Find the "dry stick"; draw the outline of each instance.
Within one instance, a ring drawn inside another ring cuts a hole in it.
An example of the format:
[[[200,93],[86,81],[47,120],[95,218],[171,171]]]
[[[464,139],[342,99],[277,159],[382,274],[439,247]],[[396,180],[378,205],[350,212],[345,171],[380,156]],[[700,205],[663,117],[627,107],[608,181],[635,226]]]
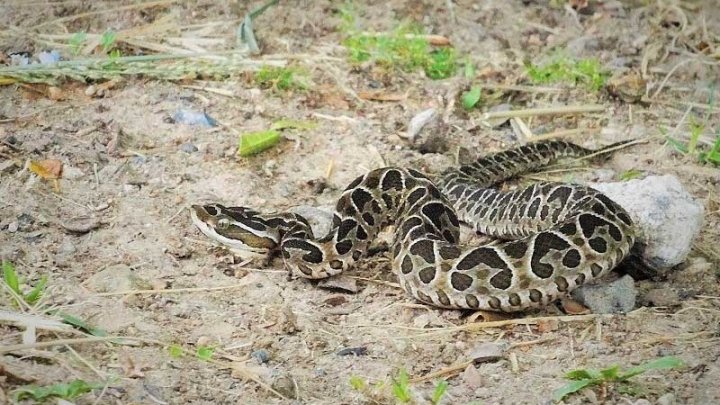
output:
[[[521,118],[548,115],[556,115],[575,114],[597,112],[602,112],[605,110],[605,106],[601,105],[581,105],[577,106],[567,106],[527,109],[504,111],[487,112],[483,114],[482,119],[485,120],[497,118],[512,118],[517,117]]]
[[[535,86],[511,85],[497,84],[485,83],[481,83],[477,85],[484,89],[494,90],[509,91],[513,91],[531,93],[554,93],[564,91],[560,88],[549,87]]]
[[[463,370],[473,363],[475,359],[470,359],[437,371],[418,377],[412,379],[408,382],[417,383],[453,374]],[[524,347],[532,345],[540,344],[556,340],[555,336],[554,337],[543,338],[531,341],[514,343],[509,346],[507,350],[509,350],[520,347]]]
[[[183,293],[196,292],[203,292],[224,290],[245,287],[246,287],[252,283],[245,283],[243,284],[235,284],[226,286],[208,287],[183,288],[173,289],[158,289],[136,290],[130,290],[115,292],[97,293],[92,295],[101,297],[108,296],[128,295],[149,294]],[[260,269],[245,269],[249,271],[260,271]]]

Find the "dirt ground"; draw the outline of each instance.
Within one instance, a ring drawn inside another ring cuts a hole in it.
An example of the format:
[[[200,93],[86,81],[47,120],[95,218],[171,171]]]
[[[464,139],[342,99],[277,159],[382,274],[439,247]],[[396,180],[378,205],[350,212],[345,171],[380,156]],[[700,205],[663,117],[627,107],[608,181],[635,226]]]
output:
[[[368,30],[384,31],[404,20],[417,22],[426,32],[448,37],[459,54],[477,65],[476,83],[484,84],[484,107],[466,112],[457,98],[470,84],[460,71],[456,78],[432,81],[420,73],[387,72],[371,64],[350,66],[340,41],[338,1],[282,1],[255,21],[264,59],[287,60],[306,69],[312,82],[308,91],[282,92],[258,89],[246,74],[213,80],[170,82],[134,78],[112,83],[101,97],[86,90],[90,84],[66,83],[51,91],[46,85],[0,85],[0,253],[31,286],[47,274],[49,289],[37,307],[23,311],[39,317],[59,308],[118,339],[64,344],[59,340],[90,337],[81,331],[38,331],[36,344],[0,356],[0,399],[25,384],[49,385],[79,378],[101,387],[72,401],[81,404],[243,403],[352,404],[396,402],[388,384],[403,368],[413,379],[446,369],[446,375],[410,384],[414,403],[428,403],[437,380],[447,378],[450,384],[442,404],[551,403],[552,391],[565,384],[564,373],[577,368],[629,367],[666,355],[678,356],[685,367],[639,375],[632,390],[593,388],[564,400],[568,403],[701,404],[720,403],[720,289],[719,274],[720,170],[666,144],[664,134],[687,141],[693,122],[705,122],[699,145],[714,142],[720,124],[714,83],[720,72],[720,11],[713,1],[590,1],[590,7],[576,11],[563,1],[375,1],[355,4],[359,19]],[[475,156],[522,143],[509,124],[487,129],[480,123],[483,110],[507,102],[515,109],[594,104],[605,106],[602,112],[527,118],[525,122],[535,135],[579,127],[564,138],[591,148],[626,139],[648,138],[648,142],[618,151],[608,162],[532,177],[564,181],[617,181],[620,174],[636,168],[642,174],[673,174],[705,207],[705,226],[686,262],[655,280],[637,281],[639,308],[625,315],[587,315],[570,319],[557,306],[518,315],[523,318],[548,318],[493,327],[478,326],[466,312],[435,309],[412,301],[396,285],[384,253],[367,258],[352,274],[359,277],[357,294],[325,289],[301,279],[289,280],[279,260],[264,268],[214,246],[191,224],[187,208],[193,203],[214,201],[272,211],[303,205],[329,208],[350,180],[372,168],[398,164],[434,174],[455,163],[460,146]],[[156,7],[115,9],[132,2],[63,1],[51,6],[10,1],[0,5],[0,52],[37,52],[53,46],[41,34],[127,30],[165,18],[181,27],[205,24],[211,50],[231,49],[240,17],[262,3],[194,1],[158,3]],[[524,61],[541,61],[557,47],[578,58],[595,57],[620,77],[642,76],[648,81],[640,102],[565,84],[534,85],[525,77]],[[281,118],[316,121],[317,128],[292,132],[277,146],[250,159],[235,156],[238,133],[264,129]],[[58,191],[22,167],[27,160],[59,159],[65,165]],[[403,137],[411,117],[433,106],[442,116],[413,143]],[[223,125],[208,129],[175,123],[171,118],[180,107],[205,112]],[[0,323],[0,347],[22,344],[22,328]],[[504,349],[498,359],[467,365],[489,341]],[[350,387],[351,375],[369,383],[385,382],[385,388],[363,393]],[[644,307],[646,293],[656,288],[671,297]],[[370,90],[393,96],[390,101],[365,100],[357,95]],[[214,347],[212,362],[196,358],[196,349]],[[5,289],[0,306],[16,312]],[[186,348],[186,356],[171,356],[168,346]],[[359,355],[341,355],[349,347]]]

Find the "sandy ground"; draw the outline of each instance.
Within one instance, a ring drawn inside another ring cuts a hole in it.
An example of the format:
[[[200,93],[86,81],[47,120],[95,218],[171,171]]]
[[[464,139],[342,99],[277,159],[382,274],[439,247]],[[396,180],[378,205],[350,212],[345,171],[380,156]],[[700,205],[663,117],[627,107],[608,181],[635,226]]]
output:
[[[382,253],[365,260],[352,275],[361,277],[357,294],[321,288],[305,280],[289,280],[279,261],[263,269],[214,246],[191,225],[187,209],[191,203],[213,201],[280,211],[297,205],[332,206],[339,193],[355,176],[384,165],[403,165],[434,174],[454,163],[459,146],[476,156],[515,145],[520,141],[508,124],[491,130],[479,125],[482,110],[463,111],[456,99],[469,84],[461,78],[433,81],[418,73],[385,72],[371,65],[352,67],[344,60],[336,1],[289,1],[268,10],[255,25],[265,56],[292,59],[307,70],[313,83],[308,91],[285,93],[259,89],[245,76],[182,83],[130,78],[113,85],[102,98],[86,96],[87,84],[60,85],[61,97],[50,98],[44,85],[0,86],[0,257],[14,263],[20,275],[33,285],[43,274],[49,277],[48,291],[33,315],[57,308],[125,340],[58,344],[2,353],[0,360],[0,395],[26,384],[48,385],[80,378],[102,387],[76,399],[76,403],[148,404],[152,403],[335,404],[394,403],[389,381],[403,368],[413,379],[450,367],[444,404],[550,403],[552,391],[564,384],[563,373],[581,367],[631,366],[669,354],[684,360],[686,367],[639,376],[633,390],[594,388],[565,400],[569,403],[660,403],[707,404],[720,402],[720,328],[720,294],[718,266],[720,171],[665,145],[662,130],[686,140],[692,119],[708,120],[700,142],[713,142],[718,126],[718,109],[708,101],[718,74],[719,12],[712,2],[604,2],[580,13],[542,1],[480,2],[390,1],[357,5],[359,19],[378,32],[405,19],[416,22],[430,33],[447,36],[461,55],[466,55],[478,66],[478,82],[519,88],[486,89],[488,106],[509,102],[515,109],[560,105],[602,104],[603,112],[570,116],[534,117],[525,122],[535,134],[574,128],[586,129],[566,138],[591,148],[625,139],[651,137],[647,143],[618,151],[611,160],[575,170],[532,177],[566,181],[616,181],[621,173],[634,168],[645,174],[674,174],[705,207],[705,226],[686,262],[657,280],[637,281],[640,305],[649,289],[661,289],[671,298],[623,315],[566,318],[558,306],[525,313],[521,317],[556,317],[495,327],[478,326],[463,312],[434,309],[414,302],[395,286],[388,258]],[[46,48],[32,33],[123,30],[167,17],[180,26],[220,21],[208,32],[230,46],[239,17],[252,8],[237,0],[224,6],[198,1],[74,17],[81,13],[111,8],[102,2],[64,2],[55,6],[20,7],[16,1],[0,6],[0,52],[38,51]],[[595,57],[619,75],[640,71],[649,81],[644,103],[630,103],[600,92],[564,85],[531,86],[524,76],[523,59],[539,60],[557,46],[579,57]],[[281,118],[315,121],[317,128],[293,132],[276,147],[251,159],[234,156],[238,132],[262,129]],[[59,191],[22,168],[26,160],[59,159],[65,165]],[[412,143],[401,137],[411,117],[430,106],[445,112],[434,128]],[[179,107],[204,111],[223,124],[210,130],[176,123],[169,119]],[[499,359],[468,366],[467,361],[489,341],[505,349]],[[415,403],[428,403],[437,378],[411,384]],[[0,346],[21,344],[22,329],[0,323]],[[402,97],[400,101],[371,101],[355,98],[358,91],[377,90]],[[350,388],[351,375],[386,385],[372,394]],[[37,342],[84,338],[83,332],[38,332]],[[421,154],[427,133],[436,133],[435,152]],[[197,359],[195,349],[214,347],[213,362]],[[171,343],[186,348],[190,354],[176,359],[167,350]],[[95,222],[98,226],[89,232],[73,233],[65,228]],[[5,290],[0,306],[15,311]],[[346,348],[362,348],[360,355],[339,355]],[[206,89],[224,89],[229,97]],[[130,294],[128,290],[163,290]]]

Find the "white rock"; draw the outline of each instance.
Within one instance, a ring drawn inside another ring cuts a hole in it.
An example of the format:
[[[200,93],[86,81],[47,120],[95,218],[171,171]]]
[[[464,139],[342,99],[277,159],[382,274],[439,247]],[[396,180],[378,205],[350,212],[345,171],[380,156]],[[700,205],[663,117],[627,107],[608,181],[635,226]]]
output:
[[[659,270],[671,268],[684,261],[691,249],[692,243],[698,234],[703,223],[704,207],[690,195],[675,176],[666,175],[662,176],[649,176],[643,179],[612,183],[591,184],[592,187],[602,192],[625,209],[638,227],[638,240],[645,245],[641,258],[651,267]]]

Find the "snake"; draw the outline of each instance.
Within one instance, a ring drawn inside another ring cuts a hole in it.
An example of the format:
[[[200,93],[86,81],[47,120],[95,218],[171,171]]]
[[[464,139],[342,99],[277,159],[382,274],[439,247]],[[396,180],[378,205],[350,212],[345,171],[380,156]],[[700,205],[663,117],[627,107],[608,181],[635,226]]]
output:
[[[623,208],[601,192],[583,185],[558,182],[538,182],[506,192],[499,187],[502,182],[528,172],[532,172],[563,158],[584,158],[612,150],[622,142],[595,150],[560,140],[546,140],[488,154],[468,164],[448,168],[433,180],[428,176],[412,168],[386,167],[372,170],[358,177],[345,188],[337,201],[329,233],[315,237],[306,217],[290,212],[263,213],[248,207],[227,207],[219,203],[191,205],[191,220],[203,234],[224,245],[260,254],[278,253],[291,274],[308,279],[321,279],[337,275],[349,269],[367,253],[371,243],[384,228],[395,226],[388,252],[392,255],[392,269],[404,290],[418,301],[441,308],[512,312],[546,306],[582,285],[603,277],[629,255],[635,241],[636,229],[631,218]],[[460,243],[460,222],[491,238],[489,242],[472,247]]]

